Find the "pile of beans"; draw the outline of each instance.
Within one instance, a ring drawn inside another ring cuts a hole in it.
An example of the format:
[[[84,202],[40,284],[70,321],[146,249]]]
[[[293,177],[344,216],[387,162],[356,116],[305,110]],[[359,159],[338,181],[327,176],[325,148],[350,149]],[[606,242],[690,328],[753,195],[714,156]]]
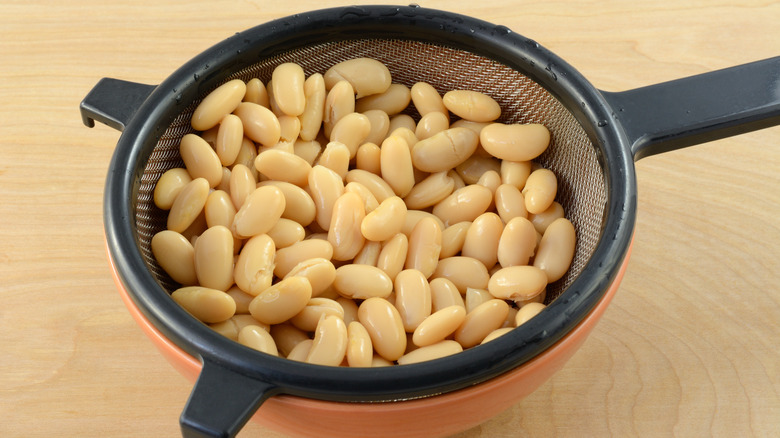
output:
[[[165,171],[154,189],[154,203],[167,212],[167,229],[155,234],[150,245],[160,267],[182,286],[170,296],[196,318],[232,340],[269,354],[321,365],[363,367],[413,363],[450,355],[489,341],[521,325],[543,309],[546,285],[561,278],[571,265],[575,246],[575,229],[556,200],[557,175],[533,162],[548,146],[551,133],[541,124],[498,124],[501,108],[491,96],[471,90],[450,90],[443,95],[424,81],[409,87],[393,82],[388,68],[377,60],[357,58],[334,65],[324,74],[305,75],[299,64],[278,64],[268,82],[232,80],[212,91],[197,107],[190,122],[196,132],[181,138],[180,151],[185,167]],[[417,122],[408,113],[411,105],[420,116]]]

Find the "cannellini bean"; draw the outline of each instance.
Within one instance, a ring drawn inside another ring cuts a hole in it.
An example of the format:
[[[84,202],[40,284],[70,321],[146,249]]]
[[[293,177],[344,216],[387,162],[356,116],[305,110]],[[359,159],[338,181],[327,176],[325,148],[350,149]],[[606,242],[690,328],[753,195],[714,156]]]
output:
[[[434,215],[440,218],[446,226],[460,222],[467,221],[474,221],[477,217],[486,212],[492,200],[493,195],[489,188],[475,184],[473,185],[468,185],[460,189],[456,190],[446,198],[435,205],[432,211]]]
[[[272,73],[272,77],[273,95],[282,112],[288,115],[296,117],[304,113],[306,101],[304,90],[305,74],[302,68],[297,63],[283,63],[275,67]]]
[[[194,262],[194,249],[190,242],[183,236],[177,232],[169,230],[164,230],[155,234],[151,241],[151,249],[154,256],[161,268],[175,281],[185,286],[196,285],[197,281]]]
[[[299,344],[305,341],[310,340],[307,333],[299,329],[288,322],[285,323],[277,324],[270,326],[269,332],[274,340],[279,352],[282,356],[287,357],[294,348]]]
[[[523,324],[535,316],[540,312],[546,307],[543,303],[528,303],[520,308],[515,317],[515,325],[519,326]]]
[[[280,143],[292,144],[299,138],[301,126],[300,118],[288,115],[278,116],[280,124]]]
[[[287,356],[287,359],[301,362],[305,362],[307,358],[313,344],[313,339],[306,339],[295,346],[290,352]]]
[[[239,331],[237,341],[241,344],[254,349],[274,356],[278,356],[278,350],[273,339],[270,334],[260,326],[248,325]]]
[[[448,116],[448,110],[444,104],[442,98],[437,90],[431,85],[425,82],[416,82],[411,88],[410,93],[412,102],[420,115],[424,116],[432,112],[440,113]]]
[[[432,312],[436,312],[450,306],[459,306],[465,309],[465,305],[463,297],[455,284],[451,281],[445,278],[433,278],[429,283],[431,289],[432,301]]]
[[[188,172],[193,178],[203,178],[207,180],[210,187],[215,187],[222,181],[222,169],[220,160],[216,153],[207,142],[197,135],[193,134],[187,134],[181,139],[180,148],[180,154]]]
[[[570,266],[575,252],[576,236],[576,232],[572,223],[567,218],[561,218],[555,220],[548,226],[543,235],[534,259],[534,266],[542,270],[546,274],[548,282],[553,282],[563,277]]]
[[[268,324],[278,324],[288,320],[300,312],[304,308],[311,298],[311,285],[307,278],[294,276],[282,280],[276,283],[259,293],[252,301],[249,306],[250,314],[259,321]]]
[[[478,260],[470,257],[460,256],[455,256],[439,260],[439,261],[431,278],[445,278],[451,281],[457,287],[461,294],[465,294],[468,287],[480,289],[487,288],[490,277],[484,264]]]
[[[419,347],[423,347],[434,344],[443,340],[453,333],[464,322],[466,315],[466,311],[464,307],[457,305],[452,305],[439,310],[425,318],[416,328],[413,333],[413,343]]]
[[[491,295],[497,298],[508,300],[525,300],[533,298],[544,290],[547,284],[547,275],[539,267],[525,265],[523,266],[512,266],[503,268],[499,270],[490,277],[487,288]]]
[[[278,117],[269,109],[260,105],[248,102],[243,102],[238,105],[233,112],[237,116],[241,119],[246,137],[269,148],[278,143],[281,137],[281,127]]]
[[[413,133],[416,128],[416,123],[412,117],[406,114],[397,114],[390,117],[390,124],[388,132],[392,133],[397,129],[402,128],[410,130]]]
[[[396,277],[394,283],[394,290],[396,295],[395,302],[395,306],[399,312],[405,331],[412,333],[431,313],[431,293],[429,284],[424,274],[418,270],[414,269],[407,269],[400,272]]]
[[[341,317],[333,315],[325,315],[319,321],[316,328],[313,342],[306,359],[307,363],[322,365],[337,366],[341,364],[345,357],[348,344],[348,339],[347,328]]]
[[[173,168],[163,173],[156,184],[153,195],[154,202],[157,207],[164,210],[170,210],[177,196],[182,190],[192,179],[186,169],[182,168]]]
[[[333,283],[334,288],[343,296],[355,299],[365,299],[373,297],[385,298],[389,296],[393,290],[393,282],[387,274],[379,268],[369,265],[346,264],[336,269],[335,276]]]
[[[560,218],[564,218],[564,210],[561,204],[556,201],[554,201],[547,209],[540,213],[528,215],[528,219],[533,223],[534,227],[538,233],[543,234],[551,223]]]
[[[369,110],[362,113],[364,116],[368,118],[370,125],[370,129],[369,133],[366,137],[365,142],[377,144],[381,144],[389,132],[390,124],[390,118],[387,113],[381,110]]]
[[[483,289],[467,288],[464,301],[465,303],[465,308],[467,313],[471,311],[480,305],[494,298],[488,291]]]
[[[415,183],[411,154],[409,146],[405,140],[399,136],[392,135],[383,141],[380,151],[380,168],[382,177],[399,197],[405,197],[411,190]]]
[[[407,208],[412,209],[423,209],[434,205],[443,200],[453,192],[455,184],[454,180],[446,174],[448,172],[437,172],[429,175],[425,179],[414,185],[404,198]]]
[[[494,198],[497,189],[501,184],[501,180],[499,174],[493,170],[489,170],[484,172],[477,182],[476,184],[483,186],[489,189]],[[495,206],[491,198],[491,205],[488,207],[491,209]]]
[[[410,89],[406,86],[398,83],[393,83],[384,92],[365,96],[357,99],[355,105],[356,112],[363,112],[371,110],[381,110],[391,116],[400,113],[408,106],[411,101]]]
[[[335,279],[336,273],[336,268],[330,260],[320,257],[315,257],[300,262],[293,267],[284,277],[285,278],[296,276],[307,278],[312,286],[312,297],[317,297],[323,293],[331,286]]]
[[[305,105],[303,113],[298,116],[301,124],[300,137],[303,141],[310,141],[315,139],[321,128],[327,93],[323,76],[318,73],[314,73],[304,80],[304,87]]]
[[[398,233],[385,242],[379,254],[376,265],[380,269],[382,270],[394,281],[397,275],[403,268],[406,261],[408,250],[408,239],[406,235],[402,233]]]
[[[357,321],[352,321],[347,324],[347,341],[348,343],[346,352],[347,362],[350,367],[372,367],[373,347],[369,333],[362,324]]]
[[[342,80],[334,85],[328,92],[326,96],[325,105],[323,115],[323,130],[326,137],[330,138],[331,131],[337,122],[346,115],[355,112],[355,94],[352,86],[348,81]]]
[[[317,164],[328,168],[332,170],[336,173],[343,179],[346,175],[349,169],[350,158],[350,150],[345,144],[337,141],[331,141],[326,146],[317,160]]]
[[[332,66],[327,70],[324,76],[327,88],[330,89],[340,81],[348,81],[353,87],[358,98],[369,95],[377,94],[385,92],[391,84],[391,75],[389,70],[383,63],[371,58],[354,58],[349,60],[343,61]]]
[[[276,250],[274,273],[277,277],[282,278],[286,277],[298,264],[307,260],[316,259],[322,259],[331,260],[333,255],[333,247],[327,240],[319,239],[306,239],[295,243],[287,247]]]
[[[258,78],[253,78],[246,82],[246,90],[243,101],[257,104],[268,108],[270,104],[267,90],[265,84]]]
[[[501,160],[500,172],[502,183],[512,185],[521,190],[522,190],[525,185],[527,179],[531,172],[531,162],[529,161],[518,162],[506,160]]]
[[[284,218],[280,218],[272,228],[266,233],[273,241],[277,249],[287,247],[297,242],[301,241],[305,238],[306,232],[303,226],[299,222]]]
[[[261,292],[271,286],[273,279],[273,272],[274,260],[276,249],[273,241],[267,234],[260,234],[248,239],[241,250],[235,264],[233,275],[236,284],[241,290],[253,296],[257,296]]]
[[[257,188],[248,195],[236,214],[231,228],[235,236],[243,238],[265,233],[273,227],[281,216],[286,206],[284,195],[280,189],[270,185]]]
[[[333,208],[336,201],[344,192],[344,184],[342,178],[332,170],[320,165],[315,165],[309,173],[308,182],[308,186],[316,208],[316,213],[315,217],[318,225],[325,230],[329,230],[331,221]]]
[[[445,113],[439,112],[431,112],[422,116],[417,125],[415,132],[416,137],[420,140],[422,140],[430,137],[449,128],[449,117]]]
[[[526,210],[530,213],[537,214],[546,210],[554,201],[557,191],[557,179],[554,173],[548,169],[541,168],[532,172],[527,179],[526,184],[522,192],[524,197]]]
[[[210,227],[217,225],[222,225],[226,227],[230,227],[237,211],[228,193],[222,190],[214,190],[209,195],[204,206],[204,212],[207,224]]]
[[[475,258],[485,264],[487,269],[491,269],[497,262],[497,252],[501,236],[504,229],[504,225],[500,217],[496,213],[488,212],[476,217],[467,231],[464,241],[461,253],[463,256]]]
[[[463,322],[454,334],[454,339],[465,348],[468,348],[479,344],[487,336],[493,331],[500,328],[506,318],[509,308],[508,304],[504,300],[498,299],[493,299],[482,304],[467,314]]]
[[[285,199],[285,207],[280,217],[292,220],[305,227],[312,223],[316,216],[316,209],[315,204],[311,196],[304,190],[300,187],[294,184],[282,181],[269,180],[258,183],[258,187],[269,186],[277,187],[282,193]]]
[[[273,149],[269,149],[259,154],[255,160],[255,166],[258,171],[270,179],[292,183],[300,187],[305,187],[308,183],[308,176],[312,166],[302,158],[292,153]]]
[[[536,231],[532,223],[527,219],[523,217],[514,217],[505,226],[499,239],[497,250],[497,257],[498,261],[502,267],[507,267],[521,265],[527,265],[534,254],[537,242],[536,235]]]
[[[355,168],[367,171],[379,175],[381,174],[381,150],[379,146],[372,142],[368,142],[361,145],[358,149],[355,158]]]
[[[233,266],[234,244],[232,232],[225,226],[218,225],[209,228],[199,236],[194,245],[194,259],[196,276],[200,285],[208,288],[226,291],[233,283]]]
[[[493,331],[489,334],[483,340],[480,344],[484,344],[493,340],[508,333],[514,329],[514,327],[503,327]]]
[[[231,167],[222,167],[222,177],[221,181],[215,188],[215,190],[221,190],[229,194],[229,186],[230,180],[232,173]]]
[[[513,218],[518,217],[527,218],[528,213],[525,207],[525,201],[521,191],[511,184],[502,184],[495,190],[494,198],[496,211],[503,221],[507,224]]]
[[[341,117],[333,126],[330,132],[329,137],[330,141],[342,143],[348,148],[350,159],[356,156],[358,147],[365,142],[371,131],[371,123],[367,116],[363,114],[352,112]]]
[[[462,118],[470,121],[479,122],[487,122],[495,120],[499,118],[501,114],[501,109],[498,103],[492,97],[480,92],[469,90],[453,90],[444,94],[442,99],[445,106],[449,111]]]
[[[416,363],[441,358],[462,352],[463,348],[458,342],[451,340],[444,340],[437,343],[419,348],[399,358],[397,362],[401,365]]]
[[[361,229],[361,225],[365,217],[365,210],[362,201],[358,195],[347,192],[340,196],[334,203],[330,226],[328,233],[328,241],[333,245],[333,259],[342,261],[353,259],[361,249],[365,241]]]
[[[235,208],[238,209],[243,205],[246,199],[256,188],[256,179],[251,170],[243,164],[235,164],[232,169],[229,184],[229,193]]]
[[[242,141],[241,147],[234,163],[231,167],[232,171],[236,165],[241,164],[250,169],[255,180],[258,178],[258,173],[254,166],[254,161],[257,155],[257,148],[253,141],[245,136]]]
[[[295,327],[307,332],[314,332],[317,328],[319,322],[322,317],[330,315],[336,316],[343,321],[344,311],[340,304],[334,300],[327,298],[313,297],[299,313],[291,318],[290,321]]]
[[[427,278],[432,275],[437,266],[441,249],[442,234],[442,230],[438,222],[430,218],[425,218],[418,222],[409,237],[409,245],[405,265],[405,269],[415,269],[420,271]]]
[[[313,167],[322,150],[321,144],[316,140],[305,141],[298,139],[293,144],[293,153],[302,158]]]
[[[440,258],[446,258],[454,256],[461,252],[469,229],[472,223],[471,221],[464,221],[446,227],[442,232],[442,249],[440,253]]]
[[[246,92],[246,84],[238,79],[234,79],[220,86],[211,92],[199,103],[194,112],[191,121],[192,128],[199,131],[204,131],[217,125],[224,116],[232,112],[240,103]]]
[[[220,161],[223,166],[229,166],[233,164],[238,156],[244,136],[243,131],[243,125],[240,118],[233,114],[228,114],[219,122],[219,128],[216,140],[215,149]]]
[[[379,241],[373,241],[367,240],[361,249],[355,257],[351,263],[358,264],[363,264],[367,265],[376,266],[382,246],[382,243]]]
[[[479,138],[474,132],[466,128],[459,127],[445,130],[414,144],[412,151],[412,160],[415,167],[426,172],[437,172],[446,171],[462,163],[474,153],[478,144]]]
[[[200,286],[186,286],[176,290],[171,294],[171,298],[197,319],[205,323],[216,323],[224,321],[232,317],[235,313],[235,303],[232,298],[223,291]]]
[[[406,349],[407,340],[400,314],[396,308],[386,300],[376,297],[365,299],[358,308],[358,319],[368,332],[375,350],[381,357],[389,361],[395,361],[403,355]]]
[[[375,209],[366,215],[360,226],[361,233],[368,240],[380,242],[389,239],[401,231],[404,223],[407,210],[406,205],[402,199],[395,196],[386,199]]]
[[[542,124],[511,124],[493,123],[482,129],[480,135],[480,143],[485,150],[492,155],[501,159],[518,162],[531,160],[537,157],[546,150],[550,142],[550,131]]]

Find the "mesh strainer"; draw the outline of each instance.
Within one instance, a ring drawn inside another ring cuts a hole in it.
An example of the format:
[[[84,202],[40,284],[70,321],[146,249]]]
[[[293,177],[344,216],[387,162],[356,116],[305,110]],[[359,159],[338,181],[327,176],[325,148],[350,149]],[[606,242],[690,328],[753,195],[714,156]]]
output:
[[[156,87],[110,79],[101,80],[80,105],[85,124],[93,127],[95,119],[123,131],[110,168],[105,191],[105,229],[108,252],[119,281],[143,316],[166,338],[203,363],[203,370],[181,419],[184,434],[234,434],[266,398],[280,393],[316,399],[356,402],[388,402],[421,398],[467,388],[518,368],[562,339],[596,307],[625,263],[634,225],[636,202],[634,161],[644,156],[766,127],[780,123],[780,58],[621,93],[605,93],[594,88],[569,65],[534,42],[502,27],[464,16],[416,7],[375,6],[319,10],[274,21],[234,35],[193,59]],[[179,308],[167,295],[177,286],[158,266],[150,250],[150,238],[165,227],[165,213],[155,207],[152,196],[156,181],[166,170],[183,165],[177,149],[182,136],[192,131],[189,120],[196,106],[207,93],[232,78],[268,80],[274,67],[283,62],[297,62],[308,75],[355,56],[380,59],[392,72],[394,81],[408,85],[425,80],[442,93],[452,89],[479,90],[492,96],[502,105],[502,122],[543,123],[552,132],[551,146],[538,161],[559,175],[559,201],[577,230],[578,246],[570,273],[548,288],[548,307],[535,319],[497,340],[445,359],[385,369],[349,369],[309,365],[264,355],[221,337]]]

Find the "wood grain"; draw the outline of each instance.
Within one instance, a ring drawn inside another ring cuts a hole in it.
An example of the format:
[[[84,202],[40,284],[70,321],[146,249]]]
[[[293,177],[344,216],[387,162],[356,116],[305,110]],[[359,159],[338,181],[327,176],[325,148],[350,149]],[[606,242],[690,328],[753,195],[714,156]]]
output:
[[[102,125],[90,130],[81,124],[77,104],[102,76],[156,84],[193,56],[236,32],[278,17],[322,7],[319,2],[199,1],[5,1],[0,6],[0,247],[0,435],[7,437],[54,436],[177,436],[179,414],[192,386],[169,366],[132,321],[116,293],[105,257],[102,236],[102,192],[107,168],[119,133]],[[639,209],[633,254],[621,289],[594,333],[564,369],[532,395],[486,423],[456,436],[460,438],[538,436],[780,436],[780,128],[773,128],[640,160],[637,164]],[[780,55],[780,3],[768,1],[661,0],[657,2],[496,0],[492,2],[426,1],[418,4],[466,14],[508,27],[554,51],[603,90],[618,91]],[[280,437],[277,433],[250,423],[241,436]],[[335,0],[327,6],[354,4]]]

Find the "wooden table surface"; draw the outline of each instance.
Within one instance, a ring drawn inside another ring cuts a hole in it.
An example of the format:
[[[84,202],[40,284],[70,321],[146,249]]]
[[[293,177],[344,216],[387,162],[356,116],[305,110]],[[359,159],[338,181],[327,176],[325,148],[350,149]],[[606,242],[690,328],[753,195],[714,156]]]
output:
[[[108,163],[120,133],[101,124],[91,130],[82,125],[77,105],[101,77],[112,77],[156,85],[187,60],[234,33],[275,18],[322,7],[319,1],[111,1],[77,0],[65,2],[25,1],[0,2],[0,369],[0,436],[177,436],[179,414],[192,386],[162,358],[129,316],[113,284],[104,252],[102,232],[102,194]],[[776,127],[640,160],[637,164],[639,209],[633,254],[621,289],[592,335],[565,368],[533,394],[484,424],[456,436],[460,438],[538,436],[723,436],[780,436],[780,128]],[[423,6],[451,10],[506,26],[559,54],[602,90],[619,91],[780,55],[780,3],[754,0],[665,0],[656,2],[495,0],[490,2],[418,1]],[[241,436],[282,437],[250,423]],[[328,7],[355,3],[334,0]]]

